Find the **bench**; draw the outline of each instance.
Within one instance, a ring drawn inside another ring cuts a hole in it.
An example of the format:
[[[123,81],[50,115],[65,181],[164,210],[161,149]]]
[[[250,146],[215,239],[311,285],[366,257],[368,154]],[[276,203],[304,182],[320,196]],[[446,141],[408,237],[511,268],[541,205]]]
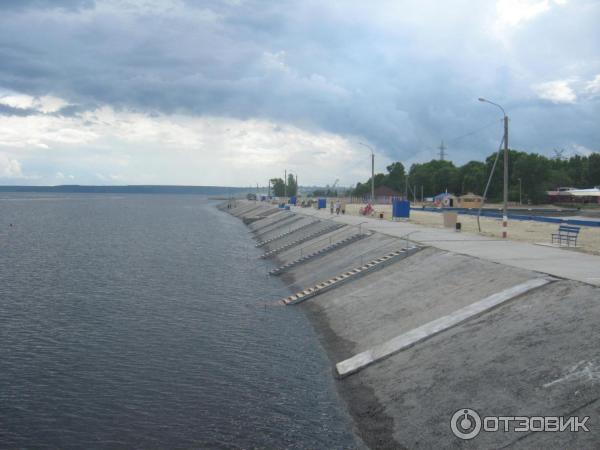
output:
[[[567,246],[571,245],[572,242],[575,247],[577,244],[577,240],[580,229],[580,227],[565,225],[560,225],[557,233],[552,233],[552,243],[558,242],[559,246],[566,242]]]

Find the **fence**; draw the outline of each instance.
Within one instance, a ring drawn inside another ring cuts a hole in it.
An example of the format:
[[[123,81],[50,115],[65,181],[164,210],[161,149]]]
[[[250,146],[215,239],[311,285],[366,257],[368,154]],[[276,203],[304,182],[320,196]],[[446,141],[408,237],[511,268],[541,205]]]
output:
[[[366,196],[361,196],[341,197],[336,199],[332,199],[333,201],[337,201],[341,203],[352,204],[364,204],[369,203],[381,205],[386,204],[392,205],[395,200],[406,200],[406,197],[402,196],[376,196],[373,202],[370,195],[364,195]]]

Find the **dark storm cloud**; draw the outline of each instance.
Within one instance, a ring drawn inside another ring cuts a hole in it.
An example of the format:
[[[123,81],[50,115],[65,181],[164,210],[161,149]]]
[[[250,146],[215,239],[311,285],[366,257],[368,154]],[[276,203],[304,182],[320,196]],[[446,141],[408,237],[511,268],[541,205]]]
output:
[[[384,2],[371,5],[347,2],[280,1],[276,2],[232,1],[126,2],[53,1],[2,2],[10,11],[0,19],[0,87],[33,95],[54,94],[78,104],[104,104],[143,111],[267,119],[369,140],[391,157],[405,159],[434,152],[441,139],[451,140],[500,117],[498,111],[475,100],[480,96],[489,97],[509,107],[515,147],[541,151],[567,145],[597,146],[599,131],[593,123],[600,110],[597,98],[587,98],[582,93],[574,104],[555,104],[537,99],[531,85],[558,79],[578,79],[583,93],[585,82],[600,72],[596,21],[600,8],[590,2],[555,9],[506,35],[507,43],[489,29],[495,11],[493,2],[461,2],[441,8],[437,2]],[[486,129],[479,134],[452,141],[450,151],[455,160],[462,161],[490,153],[495,147],[500,127]]]

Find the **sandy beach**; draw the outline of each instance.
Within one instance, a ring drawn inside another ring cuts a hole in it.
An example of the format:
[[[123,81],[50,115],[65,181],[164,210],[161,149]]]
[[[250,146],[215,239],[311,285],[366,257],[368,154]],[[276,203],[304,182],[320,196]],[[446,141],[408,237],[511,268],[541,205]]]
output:
[[[541,244],[551,244],[551,234],[557,232],[558,224],[532,221],[509,220],[508,235],[510,240]],[[485,236],[501,238],[502,232],[502,225],[501,220],[487,217],[480,218],[482,232],[478,233],[477,220],[475,216],[458,214],[458,220],[462,226],[462,233],[472,233]],[[578,251],[591,254],[600,255],[600,227],[587,227],[582,225],[576,247],[562,247],[567,251]],[[408,222],[438,228],[443,228],[443,218],[441,213],[416,210],[412,208]],[[376,218],[380,213],[384,214],[384,220],[391,220],[392,205],[376,205]],[[358,215],[361,204],[347,204],[346,209],[346,214]]]

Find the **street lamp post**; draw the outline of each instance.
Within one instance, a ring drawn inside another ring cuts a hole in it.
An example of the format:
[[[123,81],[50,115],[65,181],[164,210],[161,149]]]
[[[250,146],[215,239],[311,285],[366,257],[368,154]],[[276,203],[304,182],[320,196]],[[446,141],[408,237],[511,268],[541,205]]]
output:
[[[503,107],[498,104],[481,97],[478,100],[481,102],[485,102],[493,105],[497,107],[501,110],[503,114],[504,124],[504,168],[503,191],[503,225],[502,237],[507,239],[508,214],[507,216],[508,193],[508,117]]]
[[[374,177],[374,152],[372,147],[364,143],[360,142],[359,143],[359,144],[364,146],[371,150],[371,169],[372,174],[371,181],[371,203],[374,203],[375,194]]]

